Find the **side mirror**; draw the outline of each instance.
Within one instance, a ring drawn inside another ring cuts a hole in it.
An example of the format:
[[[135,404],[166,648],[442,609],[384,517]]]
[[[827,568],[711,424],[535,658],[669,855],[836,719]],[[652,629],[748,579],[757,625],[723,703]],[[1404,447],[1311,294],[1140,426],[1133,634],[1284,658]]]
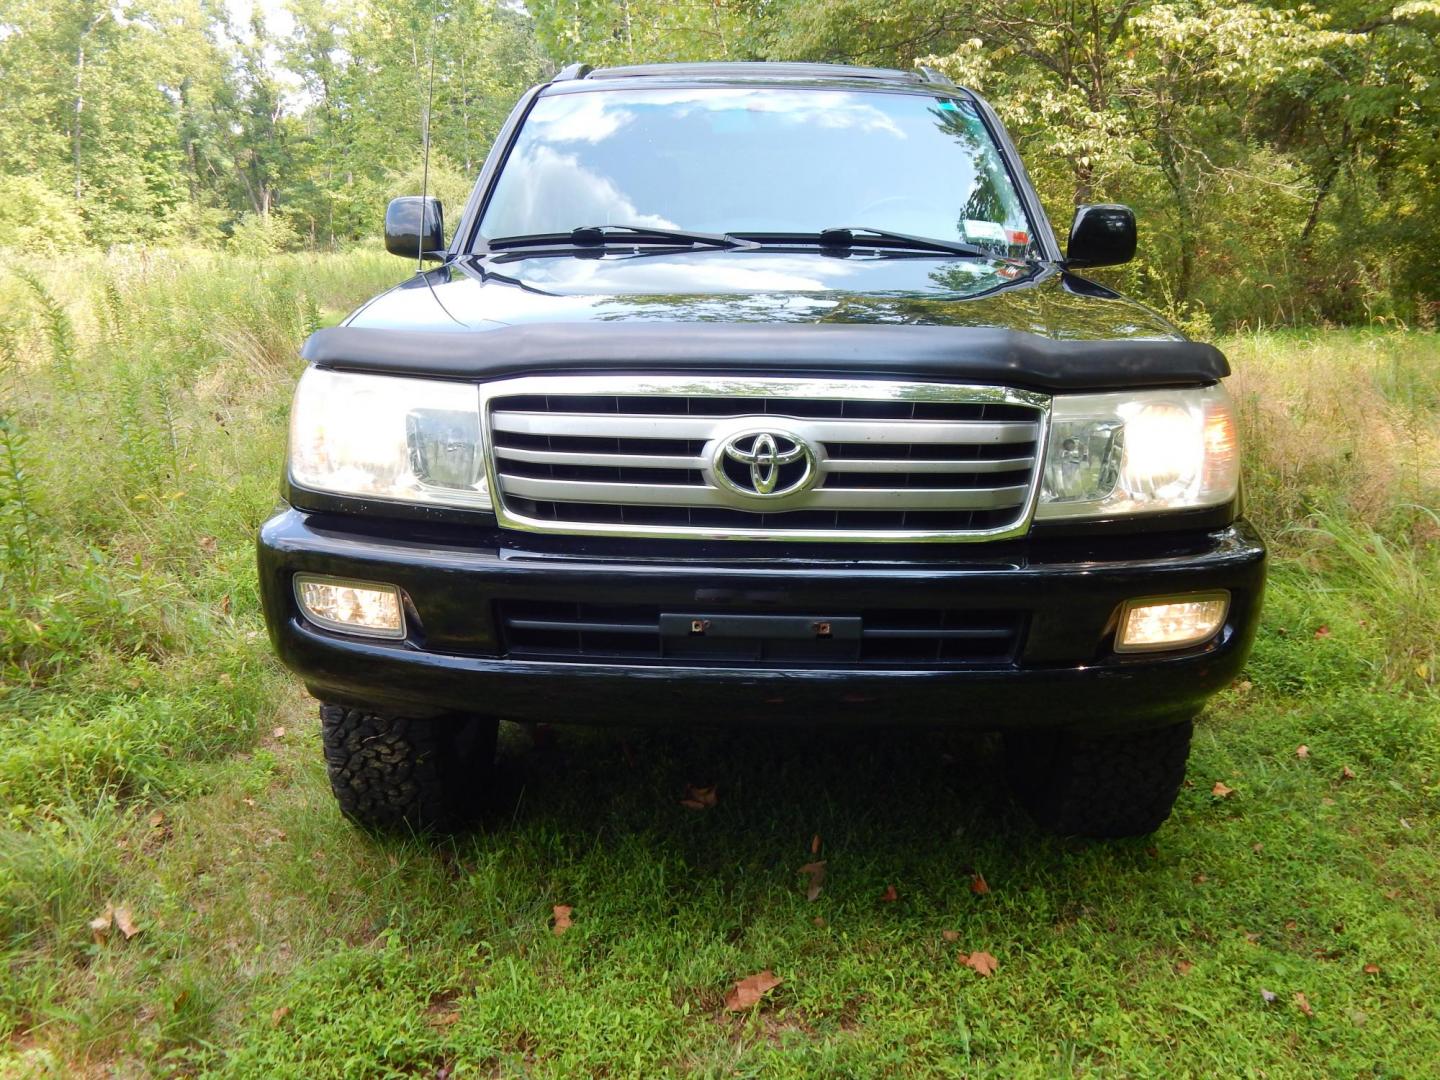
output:
[[[1122,264],[1134,258],[1137,242],[1136,218],[1130,208],[1115,204],[1083,205],[1076,210],[1067,245],[1066,266],[1071,267],[1098,267]]]
[[[388,205],[384,225],[384,239],[387,252],[411,259],[428,258],[441,259],[445,249],[442,206],[437,198],[430,196],[409,196],[392,199]]]

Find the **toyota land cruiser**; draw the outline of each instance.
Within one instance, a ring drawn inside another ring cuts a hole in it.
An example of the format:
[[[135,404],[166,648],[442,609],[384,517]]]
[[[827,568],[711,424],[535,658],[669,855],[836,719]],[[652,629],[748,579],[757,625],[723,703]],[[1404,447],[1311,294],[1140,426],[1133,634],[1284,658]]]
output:
[[[453,828],[475,813],[493,770],[497,719],[669,725],[869,722],[1000,730],[1016,796],[1046,828],[1101,837],[1149,833],[1168,816],[1184,774],[1194,715],[1242,666],[1262,601],[1265,548],[1240,513],[1239,452],[1224,356],[1081,272],[1132,258],[1136,221],[1121,205],[1080,206],[1062,253],[1012,142],[986,101],[932,73],[807,64],[741,63],[569,69],[523,96],[499,136],[447,245],[436,199],[396,199],[386,213],[387,248],[433,265],[310,338],[292,413],[283,507],[259,532],[259,578],[273,647],[318,699],[329,777],[343,813],[365,826]]]

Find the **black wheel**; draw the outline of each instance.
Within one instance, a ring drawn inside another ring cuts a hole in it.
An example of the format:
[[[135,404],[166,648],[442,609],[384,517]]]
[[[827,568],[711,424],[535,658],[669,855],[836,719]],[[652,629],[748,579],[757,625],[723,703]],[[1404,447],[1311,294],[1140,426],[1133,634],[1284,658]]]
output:
[[[1060,834],[1101,838],[1140,836],[1154,832],[1169,816],[1184,777],[1193,726],[1190,719],[1165,727],[1146,731],[1093,735],[1051,731],[1006,733],[1005,740],[1006,768],[1015,795],[1041,827]]]
[[[343,814],[363,827],[391,831],[451,830],[464,826],[478,815],[493,772],[498,722],[493,718],[469,716],[411,719],[332,704],[321,704],[320,713],[326,763],[333,792]]]

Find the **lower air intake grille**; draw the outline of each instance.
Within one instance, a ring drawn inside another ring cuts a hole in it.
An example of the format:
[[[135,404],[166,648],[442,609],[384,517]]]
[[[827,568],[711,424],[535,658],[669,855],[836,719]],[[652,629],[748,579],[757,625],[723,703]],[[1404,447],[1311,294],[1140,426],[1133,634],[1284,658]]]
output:
[[[665,611],[653,606],[506,600],[497,602],[496,615],[503,637],[505,655],[512,659],[660,663],[731,663],[748,666],[887,666],[898,667],[1009,666],[1014,660],[1023,622],[1023,614],[1012,611],[969,611],[934,609],[876,609],[845,616],[801,612],[760,614]]]

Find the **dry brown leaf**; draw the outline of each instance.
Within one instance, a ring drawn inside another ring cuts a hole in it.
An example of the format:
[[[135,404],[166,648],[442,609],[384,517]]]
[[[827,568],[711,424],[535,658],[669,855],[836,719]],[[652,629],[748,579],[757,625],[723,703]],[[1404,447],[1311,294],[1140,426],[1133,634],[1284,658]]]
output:
[[[1304,744],[1299,744],[1295,751],[1295,756],[1300,759],[1306,759],[1309,755],[1309,750],[1308,746]]]
[[[998,963],[995,957],[987,952],[978,951],[967,955],[963,953],[959,956],[961,963],[975,971],[979,976],[988,977],[997,970]]]
[[[1356,778],[1356,773],[1347,766],[1343,766],[1339,778],[1343,781],[1348,781]]]
[[[681,805],[693,810],[703,810],[716,807],[718,799],[716,786],[698,787],[691,785],[687,785],[685,797],[680,800]]]
[[[140,932],[140,928],[135,924],[130,910],[125,906],[114,908],[113,915],[115,924],[127,941]]]
[[[781,984],[782,980],[767,969],[756,974],[737,980],[725,1000],[725,1011],[734,1012],[748,1010],[760,1002],[770,990]]]
[[[568,905],[553,905],[553,933],[558,936],[563,934],[571,928],[573,924],[572,917],[573,907]]]
[[[990,893],[990,888],[982,873],[977,870],[972,873],[972,879],[970,883],[970,890],[977,895],[985,895]]]
[[[1212,795],[1218,798],[1227,798],[1235,791],[1220,781],[1216,781],[1212,789]]]
[[[806,895],[807,901],[815,901],[820,895],[825,878],[826,870],[826,864],[824,860],[809,862],[800,868],[797,873],[809,875],[809,880]]]
[[[1364,973],[1368,975],[1377,975],[1380,973],[1380,969],[1378,965],[1373,963],[1366,963],[1363,968]]]
[[[1193,963],[1185,960],[1180,960],[1175,965],[1176,972],[1181,975],[1188,975],[1193,968]]]
[[[148,818],[148,823],[152,829],[156,829],[163,828],[166,820],[163,812],[159,810],[155,810]]]
[[[816,915],[812,920],[812,923],[819,928],[824,928],[828,925],[826,920],[821,916]]]
[[[256,807],[257,803],[255,799],[251,797],[246,797],[242,799],[244,805],[250,808]]]
[[[1202,872],[1195,874],[1192,878],[1192,882],[1197,885],[1206,883],[1208,879],[1206,874]]]
[[[1314,632],[1314,638],[1321,639],[1329,637],[1331,633],[1330,628],[1326,625],[1322,625]]]
[[[113,907],[107,905],[103,913],[89,921],[88,925],[92,933],[92,938],[96,944],[104,944],[113,925],[114,917]]]
[[[1308,1018],[1313,1018],[1314,1014],[1313,1008],[1304,992],[1296,992],[1293,996],[1296,1004],[1304,1015]]]
[[[428,1018],[428,1023],[433,1027],[441,1029],[452,1026],[459,1021],[460,1015],[458,1011],[432,1013]]]
[[[198,538],[198,545],[206,554],[213,554],[217,551],[218,543],[215,537],[206,535]]]
[[[291,1008],[288,1006],[281,1006],[272,1011],[271,1016],[271,1025],[277,1027],[291,1014]]]
[[[959,931],[951,929],[946,929],[941,931],[942,939],[946,942],[953,943],[959,940],[960,935]]]
[[[1275,993],[1265,988],[1260,988],[1260,994],[1266,1005],[1273,1004],[1277,1001],[1278,997]]]
[[[1237,690],[1243,694],[1250,692],[1253,687],[1253,683],[1248,680],[1242,680],[1237,683]]]
[[[894,902],[898,900],[898,893],[893,885],[888,885],[880,898],[882,902]]]
[[[220,608],[221,614],[227,616],[231,613],[232,607],[232,600],[230,594],[224,594],[221,599]]]
[[[818,833],[813,835],[811,843],[811,855],[818,855],[821,849],[821,838]]]
[[[286,728],[282,726],[276,726],[272,732],[272,736],[276,739],[281,739],[285,737],[286,733]]]

